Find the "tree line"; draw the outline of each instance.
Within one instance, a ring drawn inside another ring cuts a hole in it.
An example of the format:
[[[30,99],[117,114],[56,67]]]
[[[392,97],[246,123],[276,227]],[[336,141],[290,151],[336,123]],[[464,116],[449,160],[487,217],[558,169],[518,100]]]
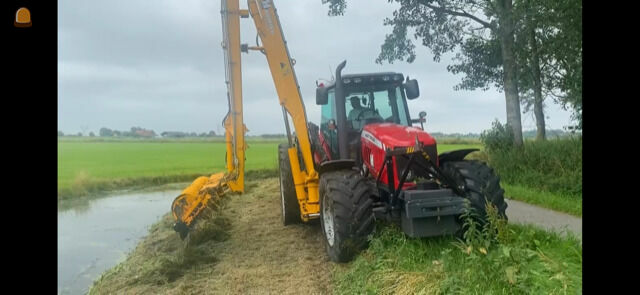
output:
[[[492,86],[505,93],[507,125],[512,131],[515,146],[522,146],[523,138],[521,119],[521,105],[525,112],[533,111],[536,119],[536,138],[543,141],[546,137],[544,102],[550,99],[559,104],[566,110],[571,110],[576,125],[569,127],[575,131],[582,131],[582,0],[388,0],[401,4],[392,14],[392,18],[385,18],[384,25],[393,27],[392,34],[387,34],[376,62],[406,61],[410,63],[416,59],[414,40],[418,40],[434,54],[433,60],[438,62],[445,53],[455,53],[447,69],[450,73],[463,75],[462,80],[455,86],[454,90],[487,90]],[[347,6],[347,0],[321,0],[329,6],[328,14],[332,16],[343,15]]]
[[[112,130],[111,128],[101,127],[98,134],[101,137],[121,137],[144,138],[149,138],[160,137],[171,138],[194,137],[213,137],[217,134],[213,131],[199,133],[193,132],[169,131],[165,131],[159,134],[152,130],[139,127],[131,127],[131,129],[127,131]],[[63,131],[58,131],[58,136],[83,136],[83,132],[65,134]],[[87,136],[93,137],[96,135],[91,131]]]

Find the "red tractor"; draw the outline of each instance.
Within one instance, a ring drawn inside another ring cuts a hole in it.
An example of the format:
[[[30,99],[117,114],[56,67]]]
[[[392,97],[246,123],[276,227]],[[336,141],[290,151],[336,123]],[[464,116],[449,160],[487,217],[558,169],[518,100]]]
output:
[[[316,92],[316,103],[322,107],[320,127],[309,123],[315,163],[320,174],[320,221],[325,237],[328,254],[333,261],[348,261],[367,245],[367,237],[375,228],[375,218],[398,223],[404,232],[411,237],[427,237],[461,233],[462,223],[460,216],[465,210],[465,199],[476,212],[481,221],[485,219],[487,202],[493,204],[501,216],[505,217],[506,205],[499,178],[484,162],[463,159],[470,153],[478,149],[465,149],[438,154],[436,140],[421,128],[412,126],[413,123],[424,122],[425,113],[421,112],[419,119],[411,119],[406,100],[419,97],[418,83],[399,73],[388,72],[382,73],[341,75],[345,60],[337,67],[335,81],[327,85],[318,85]],[[286,206],[285,201],[295,205],[295,200],[287,200],[283,193],[283,216],[287,215],[286,210],[296,211],[296,206]],[[289,216],[297,216],[300,212],[289,212]],[[281,180],[283,176],[283,162],[281,158]]]
[[[239,9],[239,0],[222,0],[222,9],[227,95],[230,108],[224,121],[227,152],[226,161],[227,173],[214,173],[209,177],[199,177],[173,201],[172,210],[175,221],[174,228],[182,238],[186,237],[193,222],[211,200],[219,199],[227,191],[244,192],[245,136],[246,128],[243,121],[241,52],[260,51],[266,57],[282,109],[287,141],[278,147],[280,191],[283,223],[306,222],[319,218],[324,233],[327,251],[332,261],[348,261],[366,245],[368,235],[374,230],[376,218],[399,223],[406,234],[412,237],[423,237],[459,233],[461,229],[460,215],[465,211],[465,199],[475,208],[481,220],[485,218],[487,202],[493,203],[503,217],[506,208],[499,180],[491,168],[480,162],[464,160],[465,156],[476,149],[459,150],[438,155],[436,141],[421,128],[413,127],[413,123],[423,123],[426,114],[422,111],[418,119],[411,120],[406,100],[419,97],[417,80],[406,79],[399,73],[385,73],[342,75],[346,60],[337,67],[335,81],[316,88],[316,103],[323,107],[320,127],[308,122],[294,67],[295,61],[289,54],[273,0],[247,1],[248,9]],[[240,43],[240,18],[253,18],[257,30],[256,47]],[[290,129],[289,117],[295,132]]]

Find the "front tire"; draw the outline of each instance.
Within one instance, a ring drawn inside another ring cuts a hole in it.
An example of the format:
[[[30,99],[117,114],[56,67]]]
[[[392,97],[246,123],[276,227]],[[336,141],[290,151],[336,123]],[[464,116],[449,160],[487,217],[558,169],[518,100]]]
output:
[[[337,170],[321,174],[319,190],[321,200],[320,221],[325,238],[325,246],[330,260],[336,262],[348,262],[363,249],[368,245],[368,235],[374,231],[375,227],[373,209],[373,198],[376,193],[375,187],[356,170]]]
[[[499,176],[495,174],[494,170],[484,163],[479,161],[471,160],[465,160],[461,161],[453,161],[442,163],[442,171],[453,178],[459,186],[464,187],[464,197],[468,199],[472,208],[474,208],[481,221],[485,221],[487,216],[486,207],[487,203],[489,202],[496,207],[500,216],[506,219],[506,211],[507,205],[504,199],[504,191],[500,185],[500,180]]]
[[[300,215],[300,209],[296,195],[288,152],[288,145],[283,143],[284,144],[279,144],[278,149],[279,176],[281,205],[281,219],[284,226],[302,222]]]

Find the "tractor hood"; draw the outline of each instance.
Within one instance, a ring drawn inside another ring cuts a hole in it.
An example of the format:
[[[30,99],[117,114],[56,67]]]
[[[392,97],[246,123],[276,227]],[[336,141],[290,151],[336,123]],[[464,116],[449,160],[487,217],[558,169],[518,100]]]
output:
[[[426,132],[419,128],[390,123],[375,123],[373,124],[368,124],[363,128],[362,137],[372,142],[382,149],[389,148],[415,146],[416,135],[419,141],[426,146],[431,145],[435,145],[436,143],[435,139]]]

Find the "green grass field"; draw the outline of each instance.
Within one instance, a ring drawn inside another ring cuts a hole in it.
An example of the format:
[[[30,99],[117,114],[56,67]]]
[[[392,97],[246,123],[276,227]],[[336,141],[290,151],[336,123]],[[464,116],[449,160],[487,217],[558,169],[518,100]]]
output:
[[[225,145],[220,138],[193,138],[152,140],[142,139],[127,139],[123,140],[95,138],[64,138],[58,141],[58,198],[65,198],[84,195],[91,193],[126,187],[152,185],[174,182],[188,182],[200,175],[206,175],[225,170]],[[508,183],[502,175],[503,180],[502,184],[509,197],[548,208],[569,213],[578,216],[582,215],[582,201],[580,197],[571,196],[567,197],[563,194],[543,191],[534,187]],[[259,173],[276,170],[277,163],[276,152],[278,143],[285,139],[265,139],[257,137],[247,139],[246,173]],[[459,149],[475,148],[482,149],[482,144],[457,144],[439,143],[438,153]],[[486,160],[484,153],[474,153],[468,157]]]
[[[100,179],[131,178],[149,176],[161,176],[198,173],[209,173],[223,170],[225,163],[225,145],[221,143],[149,143],[133,142],[129,143],[117,142],[58,142],[58,182],[60,187],[69,187],[77,176],[84,173],[91,178]],[[247,152],[247,170],[274,168],[277,160],[274,152],[276,143],[250,143]]]
[[[131,184],[139,185],[147,182],[155,184],[173,181],[186,181],[198,174],[203,175],[223,171],[225,167],[225,143],[218,141],[190,141],[183,139],[174,141],[160,142],[151,140],[107,141],[73,138],[58,141],[58,196],[79,195],[102,188],[112,188],[118,184],[105,185],[109,182],[117,182],[124,186]],[[278,140],[247,140],[246,171],[267,170],[276,170],[277,162],[276,154]],[[444,144],[439,146],[439,152],[470,147],[481,148],[480,144],[471,145],[459,144]]]

